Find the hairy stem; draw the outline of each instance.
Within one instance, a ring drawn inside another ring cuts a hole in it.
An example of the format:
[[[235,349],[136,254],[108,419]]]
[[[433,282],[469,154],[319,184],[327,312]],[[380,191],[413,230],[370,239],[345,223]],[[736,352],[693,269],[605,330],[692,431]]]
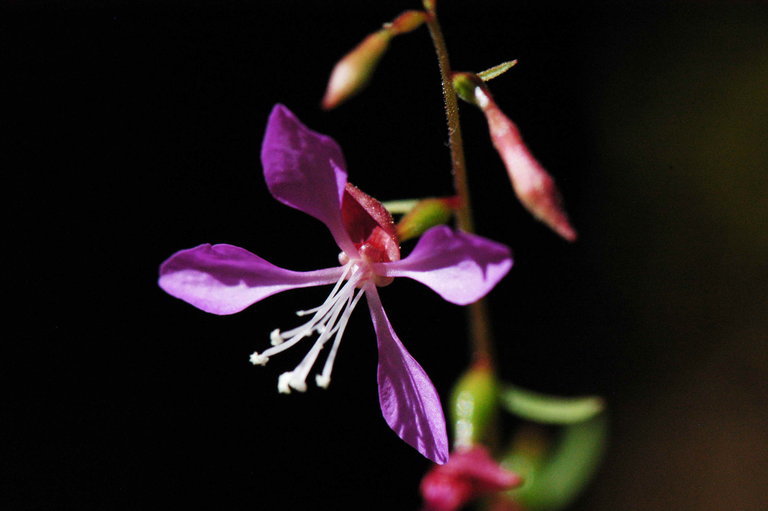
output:
[[[428,14],[427,23],[437,56],[441,75],[443,95],[448,128],[454,186],[461,203],[456,212],[457,225],[459,229],[468,232],[475,232],[466,169],[457,98],[452,81],[452,72],[446,45],[437,16],[434,1],[425,0],[424,4]],[[473,356],[476,361],[482,361],[493,366],[493,353],[487,306],[483,299],[469,306],[470,335],[473,346]]]

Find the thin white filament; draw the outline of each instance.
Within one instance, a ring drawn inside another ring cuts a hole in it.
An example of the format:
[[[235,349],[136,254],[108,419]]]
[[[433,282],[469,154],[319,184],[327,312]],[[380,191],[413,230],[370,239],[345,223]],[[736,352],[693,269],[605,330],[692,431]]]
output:
[[[316,384],[323,388],[327,388],[330,382],[330,378],[338,349],[347,324],[353,310],[364,293],[364,289],[360,289],[357,294],[351,302],[346,308],[341,318],[330,334],[336,333],[334,340],[325,363],[321,374],[316,376]]]

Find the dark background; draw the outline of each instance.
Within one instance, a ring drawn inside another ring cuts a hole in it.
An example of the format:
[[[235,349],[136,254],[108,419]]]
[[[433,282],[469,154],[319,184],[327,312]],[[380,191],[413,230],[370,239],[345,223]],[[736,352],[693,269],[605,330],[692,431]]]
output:
[[[194,509],[418,509],[417,481],[430,465],[389,430],[377,409],[375,340],[365,309],[356,312],[341,347],[331,388],[283,397],[276,392],[277,377],[304,356],[298,348],[257,369],[247,363],[250,352],[266,348],[271,329],[295,325],[294,310],[313,307],[325,299],[326,289],[285,292],[232,317],[212,317],[166,295],[156,285],[157,266],[173,252],[205,242],[238,244],[288,269],[313,269],[333,265],[337,251],[323,225],[272,200],[263,182],[258,155],[267,115],[275,102],[287,104],[310,127],[333,136],[345,151],[351,181],[381,200],[448,194],[452,188],[437,68],[426,29],[395,40],[367,91],[336,111],[325,113],[318,108],[330,70],[337,59],[382,22],[419,3],[293,0],[280,2],[5,2],[0,11],[1,107],[5,284],[11,307],[5,315],[2,423],[11,426],[2,443],[0,497],[8,510],[189,508]],[[478,111],[462,107],[468,161],[479,232],[514,248],[516,267],[489,298],[503,378],[529,388],[568,395],[602,393],[612,408],[613,435],[605,466],[576,509],[759,510],[768,498],[767,320],[768,8],[764,2],[580,2],[567,7],[555,2],[443,1],[440,12],[455,68],[478,71],[514,57],[520,65],[490,85],[499,104],[519,125],[531,149],[558,180],[581,240],[568,245],[529,217],[516,202]],[[462,311],[414,282],[398,282],[382,291],[382,300],[401,339],[429,373],[444,398],[468,359]]]

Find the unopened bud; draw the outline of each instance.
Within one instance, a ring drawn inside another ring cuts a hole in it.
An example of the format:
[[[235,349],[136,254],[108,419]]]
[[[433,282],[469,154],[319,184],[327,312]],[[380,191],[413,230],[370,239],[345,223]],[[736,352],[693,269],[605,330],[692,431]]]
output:
[[[430,198],[419,201],[397,224],[397,232],[400,242],[417,237],[424,233],[429,228],[447,223],[451,218],[453,213],[459,205],[459,201],[457,197],[449,197],[445,198]]]
[[[546,224],[566,240],[574,242],[578,235],[571,225],[563,206],[561,197],[554,180],[532,155],[523,141],[518,128],[500,109],[480,77],[471,73],[454,73],[453,84],[457,94],[462,99],[479,107],[485,114],[493,144],[503,160],[516,195],[529,212]]]
[[[426,20],[426,13],[422,11],[410,10],[402,13],[394,20],[390,23],[385,24],[384,27],[390,29],[393,35],[398,35],[410,32],[421,26]]]
[[[338,62],[332,72],[322,103],[322,107],[327,110],[332,109],[359,91],[368,83],[377,63],[388,47],[392,34],[388,29],[381,29],[365,38],[360,44]]]
[[[568,217],[563,207],[560,194],[554,180],[532,155],[523,141],[517,127],[498,107],[490,97],[488,103],[483,110],[486,116],[493,144],[501,156],[506,168],[516,194],[525,207],[538,219],[546,224],[567,241],[576,241],[577,234],[570,224]]]
[[[493,371],[487,363],[479,362],[473,365],[458,381],[452,393],[450,410],[452,422],[454,426],[454,445],[456,449],[467,448],[480,442],[493,418],[498,394],[498,385]]]
[[[321,106],[326,110],[334,108],[362,90],[368,83],[379,61],[388,48],[390,41],[394,36],[413,31],[425,22],[426,14],[421,11],[406,11],[389,23],[385,23],[383,28],[369,35],[356,47],[339,61],[332,71]]]

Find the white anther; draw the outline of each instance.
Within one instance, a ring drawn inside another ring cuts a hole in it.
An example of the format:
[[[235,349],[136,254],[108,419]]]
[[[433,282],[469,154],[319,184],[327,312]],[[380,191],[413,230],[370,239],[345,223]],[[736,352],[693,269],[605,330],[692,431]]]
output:
[[[279,393],[288,394],[291,392],[289,382],[293,375],[293,373],[289,371],[284,373],[279,376],[278,381],[278,389]]]
[[[322,388],[327,389],[330,383],[330,377],[323,375],[316,375],[316,378],[315,378],[317,386]]]
[[[264,365],[268,362],[269,358],[263,355],[261,355],[257,352],[253,352],[250,356],[249,361],[254,365]]]
[[[280,329],[274,329],[270,334],[270,338],[271,344],[272,346],[276,346],[283,343],[285,341],[284,340],[281,335]]]
[[[288,385],[295,390],[299,391],[300,392],[305,392],[307,389],[306,383],[302,380],[294,376],[288,381]]]

